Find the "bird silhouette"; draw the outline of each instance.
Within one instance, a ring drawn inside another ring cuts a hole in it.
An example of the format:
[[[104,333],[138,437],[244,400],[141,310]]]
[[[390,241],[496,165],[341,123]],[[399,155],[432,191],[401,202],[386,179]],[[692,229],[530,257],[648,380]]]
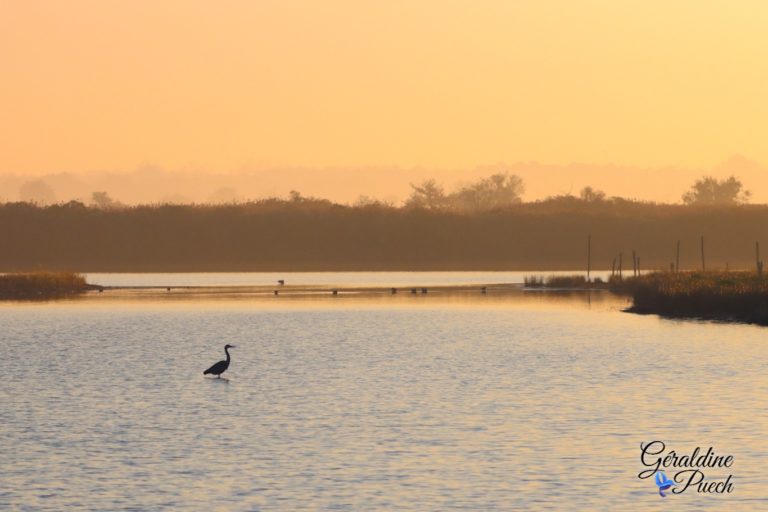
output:
[[[219,361],[206,370],[204,371],[204,375],[211,374],[215,375],[219,378],[221,378],[221,374],[225,372],[229,368],[231,358],[228,349],[232,348],[236,348],[234,345],[226,344],[224,348],[226,355],[226,360]]]

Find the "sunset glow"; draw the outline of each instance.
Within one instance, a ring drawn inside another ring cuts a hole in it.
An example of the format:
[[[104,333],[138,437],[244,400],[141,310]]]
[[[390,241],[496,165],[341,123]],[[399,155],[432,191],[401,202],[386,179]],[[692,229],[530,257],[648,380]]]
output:
[[[363,2],[350,0],[308,1],[39,1],[0,2],[0,111],[0,172],[35,173],[58,171],[129,170],[148,162],[170,169],[236,170],[264,166],[395,166],[455,169],[500,162],[584,163],[709,168],[737,153],[767,163],[768,102],[764,91],[768,70],[764,28],[768,23],[768,4],[759,1],[725,2],[500,1]]]

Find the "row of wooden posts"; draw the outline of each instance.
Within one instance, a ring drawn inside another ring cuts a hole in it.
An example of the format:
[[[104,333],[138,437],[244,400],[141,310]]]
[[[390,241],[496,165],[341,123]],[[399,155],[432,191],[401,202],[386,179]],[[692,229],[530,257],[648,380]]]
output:
[[[617,275],[621,278],[623,274],[623,253],[618,253],[618,267],[616,257],[613,258],[611,270],[611,277]],[[670,271],[675,272],[679,272],[680,268],[680,240],[677,240],[675,262],[670,264]],[[633,248],[632,252],[633,276],[640,276],[640,257]],[[590,276],[591,270],[591,235],[587,236],[587,281],[591,282]],[[756,260],[756,268],[757,274],[761,276],[763,272],[763,262],[760,258],[760,253],[759,242],[755,242]],[[700,250],[702,271],[706,271],[704,236],[700,236]]]

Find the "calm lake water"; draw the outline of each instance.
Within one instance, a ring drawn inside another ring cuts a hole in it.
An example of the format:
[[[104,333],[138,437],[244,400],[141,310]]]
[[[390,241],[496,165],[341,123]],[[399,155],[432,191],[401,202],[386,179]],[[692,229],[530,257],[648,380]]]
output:
[[[753,326],[672,321],[620,312],[627,303],[604,292],[564,294],[521,291],[500,295],[346,298],[319,297],[300,301],[259,298],[103,300],[97,295],[76,301],[0,304],[0,510],[622,510],[768,510],[768,381],[766,374],[768,330]],[[698,446],[735,456],[731,469],[705,470],[711,480],[733,474],[734,492],[724,495],[698,494],[695,490],[661,499],[652,480],[640,480],[640,443],[658,439],[682,454]],[[237,344],[226,380],[204,379],[202,371],[223,356],[223,344]],[[459,282],[467,276],[427,274],[411,277],[420,282]],[[368,275],[366,284],[388,284],[392,274]],[[323,274],[330,284],[346,284],[344,275]],[[154,275],[134,278],[142,284],[160,284]],[[300,275],[284,274],[280,277],[299,284]]]
[[[87,280],[92,283],[108,286],[256,286],[274,285],[281,279],[290,285],[329,286],[379,286],[383,287],[402,286],[440,286],[499,283],[523,283],[525,276],[535,275],[540,276],[584,274],[583,269],[572,271],[561,271],[495,272],[491,271],[473,272],[312,272],[279,273],[275,272],[229,273],[119,273],[115,274],[95,273],[86,274]],[[610,272],[598,271],[590,275],[606,279]]]

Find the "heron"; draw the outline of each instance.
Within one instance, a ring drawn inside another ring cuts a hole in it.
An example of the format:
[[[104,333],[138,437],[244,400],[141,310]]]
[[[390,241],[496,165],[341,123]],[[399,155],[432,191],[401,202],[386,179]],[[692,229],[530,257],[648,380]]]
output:
[[[204,375],[210,374],[217,375],[217,378],[221,378],[221,374],[225,372],[229,368],[231,358],[228,349],[232,348],[236,348],[234,345],[226,344],[224,348],[226,355],[226,360],[219,361],[206,370],[204,371]]]

